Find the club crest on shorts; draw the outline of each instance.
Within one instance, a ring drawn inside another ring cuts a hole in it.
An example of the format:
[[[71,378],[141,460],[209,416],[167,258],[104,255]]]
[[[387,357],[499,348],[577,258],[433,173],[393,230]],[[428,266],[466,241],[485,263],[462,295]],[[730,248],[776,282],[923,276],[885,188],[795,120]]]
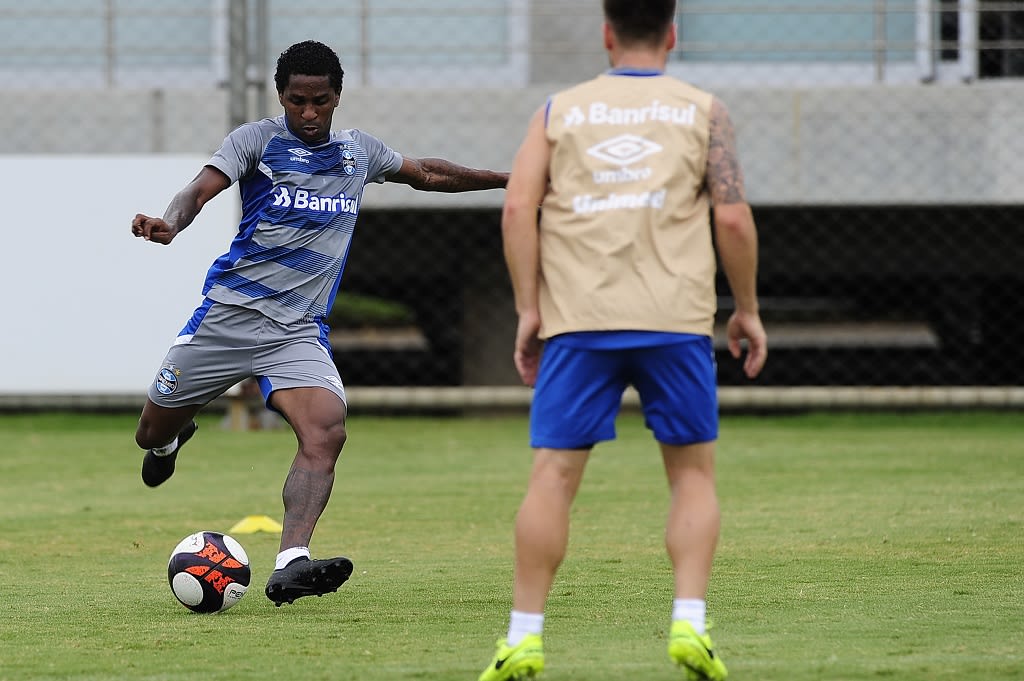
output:
[[[175,392],[178,385],[178,378],[182,371],[173,365],[166,365],[159,371],[155,381],[156,390],[163,395],[169,395]]]

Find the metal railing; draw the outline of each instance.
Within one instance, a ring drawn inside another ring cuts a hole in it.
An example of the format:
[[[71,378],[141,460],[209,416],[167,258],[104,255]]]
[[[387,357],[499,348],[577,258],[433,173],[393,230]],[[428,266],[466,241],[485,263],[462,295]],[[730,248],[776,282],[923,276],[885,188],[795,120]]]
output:
[[[600,52],[600,45],[590,36],[539,37],[535,28],[554,22],[600,21],[600,4],[595,0],[510,0],[504,3],[416,2],[378,7],[370,0],[329,3],[304,12],[300,25],[290,4],[268,0],[213,0],[209,2],[163,2],[124,6],[113,0],[83,2],[73,10],[41,0],[30,4],[0,1],[0,87],[35,87],[41,75],[84,87],[190,87],[231,83],[245,70],[248,80],[265,79],[276,54],[290,42],[294,32],[318,30],[344,41],[350,78],[362,85],[388,85],[394,78],[393,70],[414,70],[428,61],[438,73],[434,78],[428,68],[416,73],[417,86],[459,87],[459,69],[468,74],[485,59],[493,78],[507,86],[530,86],[527,63],[558,59],[562,55]],[[871,70],[873,82],[882,83],[902,78],[910,64],[916,81],[951,80],[971,81],[988,76],[1024,76],[1024,5],[1019,2],[912,0],[870,0],[747,2],[680,0],[679,9],[681,44],[674,57],[702,68],[710,62],[727,74],[729,64],[758,69],[760,61],[781,69],[812,68],[851,61]],[[493,22],[499,39],[483,41],[474,28]],[[980,67],[981,55],[989,55],[993,74]],[[502,71],[494,65],[514,62],[521,67]],[[744,27],[743,32],[714,28],[722,25]],[[443,31],[429,30],[443,21]],[[812,27],[828,26],[824,35]]]

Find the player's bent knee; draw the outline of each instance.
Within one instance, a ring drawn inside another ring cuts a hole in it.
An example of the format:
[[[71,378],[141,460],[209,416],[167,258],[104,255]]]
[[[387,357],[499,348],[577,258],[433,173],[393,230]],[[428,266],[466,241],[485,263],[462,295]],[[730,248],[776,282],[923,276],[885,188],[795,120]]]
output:
[[[147,427],[140,423],[135,434],[135,441],[140,448],[146,450],[167,445],[173,438],[173,434],[165,438],[158,437],[162,434],[157,430],[151,427]]]
[[[347,429],[343,421],[335,425],[329,429],[328,440],[333,443],[333,450],[340,454],[347,440]]]
[[[339,422],[333,425],[317,429],[313,432],[300,437],[300,443],[299,454],[313,461],[319,461],[331,466],[337,461],[347,439],[347,432],[344,422]]]

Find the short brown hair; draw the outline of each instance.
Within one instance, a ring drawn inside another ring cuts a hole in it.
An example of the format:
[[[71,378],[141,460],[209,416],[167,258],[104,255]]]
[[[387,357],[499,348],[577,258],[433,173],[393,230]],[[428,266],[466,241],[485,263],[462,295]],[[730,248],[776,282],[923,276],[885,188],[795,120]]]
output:
[[[656,44],[665,36],[675,20],[676,4],[675,0],[603,0],[604,17],[617,37],[625,44]]]

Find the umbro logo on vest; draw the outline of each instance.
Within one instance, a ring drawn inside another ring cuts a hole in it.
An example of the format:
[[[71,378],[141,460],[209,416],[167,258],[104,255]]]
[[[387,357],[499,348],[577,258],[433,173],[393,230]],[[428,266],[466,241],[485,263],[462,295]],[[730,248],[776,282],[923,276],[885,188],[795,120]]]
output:
[[[648,156],[663,151],[663,146],[639,136],[628,134],[623,134],[604,141],[587,149],[588,154],[604,161],[622,166],[630,165]]]

